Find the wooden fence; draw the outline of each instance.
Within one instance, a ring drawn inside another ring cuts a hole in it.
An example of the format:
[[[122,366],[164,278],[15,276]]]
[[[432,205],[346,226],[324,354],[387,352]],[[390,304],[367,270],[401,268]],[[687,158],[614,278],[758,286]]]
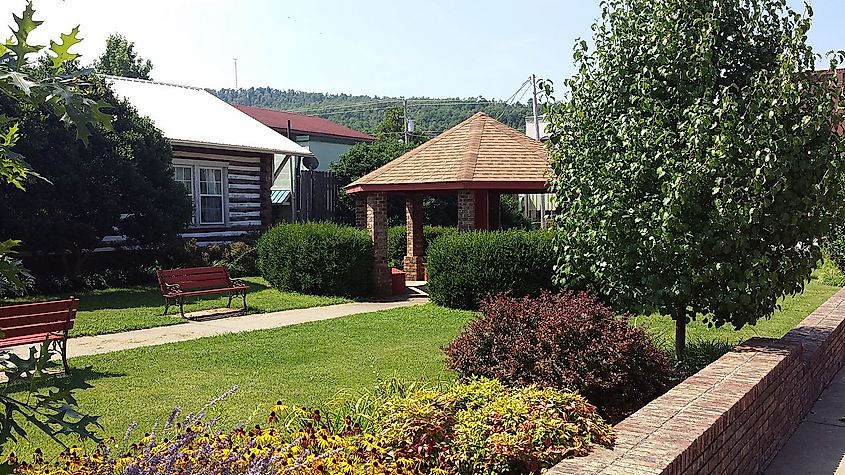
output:
[[[325,220],[332,221],[336,219],[336,213],[338,202],[339,185],[331,171],[301,171],[299,194],[297,198],[299,206],[298,221],[318,221]]]

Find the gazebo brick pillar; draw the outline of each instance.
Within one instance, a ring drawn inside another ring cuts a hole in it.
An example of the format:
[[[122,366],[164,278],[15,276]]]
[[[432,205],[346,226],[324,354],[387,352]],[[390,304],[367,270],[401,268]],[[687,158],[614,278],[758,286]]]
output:
[[[354,207],[355,219],[355,224],[356,228],[361,229],[367,229],[367,198],[366,194],[362,193],[354,194],[354,199],[355,203]]]
[[[382,192],[369,193],[366,198],[366,226],[372,240],[374,250],[373,287],[377,295],[389,295],[392,289],[391,280],[391,273],[387,265],[387,219],[386,194]]]
[[[404,259],[404,270],[406,274],[406,280],[411,281],[425,280],[424,242],[423,225],[423,210],[421,197],[417,196],[409,196],[406,200],[406,255]]]
[[[458,214],[458,229],[464,231],[474,230],[476,225],[475,193],[470,190],[463,190],[458,192],[457,196]]]

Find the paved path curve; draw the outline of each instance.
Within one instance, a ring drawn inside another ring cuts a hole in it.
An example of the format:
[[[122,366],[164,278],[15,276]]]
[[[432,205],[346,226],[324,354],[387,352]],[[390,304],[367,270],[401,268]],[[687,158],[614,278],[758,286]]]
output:
[[[69,338],[68,343],[68,358],[95,355],[128,349],[158,345],[238,332],[277,328],[307,322],[325,320],[363,313],[422,304],[429,300],[419,298],[397,301],[375,302],[358,302],[258,314],[253,314],[203,321],[191,321],[181,324],[103,335]],[[28,354],[30,345],[9,348],[13,352],[21,355]]]

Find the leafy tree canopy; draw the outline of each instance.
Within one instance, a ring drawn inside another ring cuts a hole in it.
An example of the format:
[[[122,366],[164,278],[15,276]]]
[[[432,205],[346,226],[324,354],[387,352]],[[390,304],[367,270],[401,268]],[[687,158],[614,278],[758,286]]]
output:
[[[405,127],[403,114],[403,110],[398,107],[391,107],[385,110],[382,121],[375,127],[374,132],[375,136],[381,139],[390,140],[404,140]]]
[[[34,19],[35,10],[29,1],[20,16],[14,15],[13,35],[0,45],[0,97],[15,102],[43,107],[61,120],[65,126],[74,128],[77,139],[87,143],[92,127],[110,127],[110,116],[103,111],[108,104],[90,99],[84,93],[88,86],[84,78],[72,67],[79,55],[69,50],[81,41],[78,27],[60,36],[59,41],[50,41],[50,47],[29,43],[29,35],[44,22]],[[22,190],[29,177],[38,176],[27,164],[23,155],[14,149],[22,131],[15,116],[4,110],[0,110],[0,184],[10,185]],[[18,276],[26,272],[14,256],[18,241],[10,239],[0,243],[0,288],[20,286],[21,282]],[[35,76],[30,60],[42,54],[43,63],[42,74]]]
[[[336,161],[330,164],[330,168],[341,185],[346,185],[356,180],[366,174],[384,165],[414,148],[415,144],[408,144],[396,139],[381,139],[370,143],[359,143],[354,145]]]
[[[354,145],[336,161],[330,164],[330,168],[341,187],[345,186],[372,171],[377,169],[414,148],[415,144],[406,144],[402,141],[395,138],[382,138],[370,143],[359,143]],[[336,210],[336,215],[342,222],[354,223],[354,203],[352,198],[342,188],[339,192],[339,205]],[[404,203],[394,199],[388,202],[388,213],[391,223],[395,224],[404,220]]]
[[[113,33],[107,39],[105,52],[94,62],[94,68],[98,73],[131,78],[150,79],[150,73],[153,68],[151,61],[140,57],[134,48],[134,43],[118,33]]]
[[[22,240],[25,248],[83,257],[86,252],[101,246],[103,237],[117,234],[125,236],[129,245],[153,245],[175,235],[190,220],[191,206],[184,190],[172,177],[170,144],[147,118],[140,117],[131,105],[115,97],[102,79],[93,79],[95,87],[89,92],[91,97],[114,104],[113,131],[98,127],[92,130],[89,146],[85,146],[63,127],[59,120],[38,107],[18,104],[9,100],[0,101],[0,108],[5,111],[13,111],[26,131],[15,148],[30,158],[31,163],[45,179],[30,183],[27,192],[9,187],[0,190],[0,239],[13,236]]]
[[[80,41],[78,27],[60,37],[59,42],[51,41],[49,47],[29,43],[29,35],[43,23],[35,19],[32,3],[28,2],[22,14],[13,16],[12,37],[0,44],[0,100],[4,105],[0,110],[0,184],[8,185],[0,189],[4,192],[13,187],[20,193],[29,178],[37,175],[29,166],[16,146],[22,134],[31,134],[27,128],[21,128],[16,113],[23,108],[37,108],[50,115],[51,119],[78,146],[77,140],[88,143],[92,129],[107,130],[111,129],[111,117],[102,110],[109,105],[84,95],[89,85],[81,74],[69,68],[79,56],[69,50]],[[0,365],[0,372],[4,373],[6,382],[0,388],[0,403],[3,415],[0,419],[0,450],[8,443],[27,434],[22,420],[61,443],[60,436],[73,434],[95,440],[99,439],[93,430],[100,427],[97,418],[79,413],[73,391],[90,387],[85,380],[91,377],[90,368],[77,373],[72,377],[59,379],[52,377],[44,383],[45,371],[56,366],[50,360],[53,353],[45,341],[39,353],[33,348],[28,357],[23,358],[12,355]],[[25,272],[13,255],[17,240],[8,239],[0,243],[0,288],[21,285],[19,275]],[[45,53],[49,59],[39,75],[31,65],[31,58]],[[1,463],[0,473],[12,473],[13,467],[8,463]],[[65,127],[72,127],[76,133],[68,132]]]
[[[589,50],[585,41],[578,42],[573,53],[578,73],[566,83],[570,91],[565,100],[550,108],[550,151],[555,175],[553,190],[560,202],[558,279],[562,284],[592,287],[621,309],[670,315],[677,321],[676,352],[683,357],[685,322],[701,315],[714,325],[733,324],[736,328],[771,315],[781,297],[800,292],[820,257],[818,239],[826,235],[837,208],[845,142],[834,130],[844,119],[836,104],[845,99],[833,74],[813,74],[816,57],[806,42],[813,11],[802,15],[790,9],[785,0],[608,0],[603,3],[601,19],[593,27],[596,48]]]

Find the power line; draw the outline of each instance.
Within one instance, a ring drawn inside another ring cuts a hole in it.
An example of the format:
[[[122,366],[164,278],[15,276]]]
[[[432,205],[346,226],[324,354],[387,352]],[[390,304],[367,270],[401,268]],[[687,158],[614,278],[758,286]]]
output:
[[[369,101],[353,103],[339,104],[320,106],[297,107],[293,107],[287,110],[293,112],[307,112],[312,111],[316,112],[325,111],[329,111],[339,109],[356,108],[373,106],[378,105],[392,104],[396,102],[392,100],[388,101]]]
[[[499,104],[499,102],[483,101],[475,101],[471,102],[452,102],[430,103],[425,103],[413,104],[418,107],[437,106],[465,105],[473,105],[484,104],[486,105]]]
[[[336,111],[321,113],[318,114],[321,116],[337,115],[344,114],[352,114],[368,112],[381,111],[385,111],[385,106],[380,108],[375,108],[361,109],[342,111]],[[290,112],[295,112],[294,110]]]
[[[355,109],[377,105],[391,105],[395,104],[397,108],[401,107],[401,99],[391,99],[387,100],[358,102],[356,103],[337,104],[322,106],[318,105],[298,108],[294,107],[287,110],[291,112],[315,112],[332,111],[344,109]],[[427,106],[460,105],[493,104],[506,104],[510,101],[499,101],[483,99],[476,100],[458,99],[407,99],[408,105]]]
[[[528,90],[527,85],[531,83],[532,79],[530,76],[522,84],[512,96],[506,101],[505,105],[511,105],[511,101],[515,99],[518,94],[524,90],[523,94],[520,98],[524,97]],[[506,109],[503,109],[496,118],[497,121],[501,119],[506,111]]]

